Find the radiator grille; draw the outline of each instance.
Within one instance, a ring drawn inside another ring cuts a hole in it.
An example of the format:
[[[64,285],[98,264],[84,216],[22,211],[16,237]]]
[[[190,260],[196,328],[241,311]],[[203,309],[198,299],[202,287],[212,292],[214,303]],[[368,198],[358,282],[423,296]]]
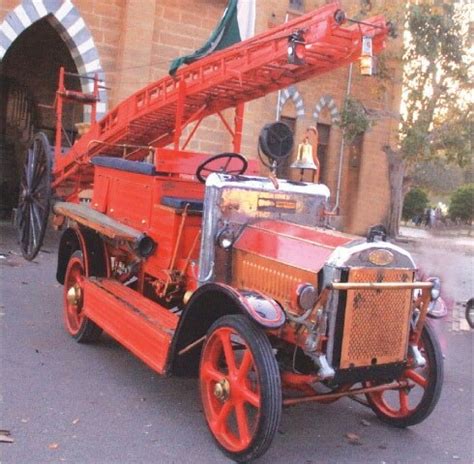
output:
[[[309,282],[315,285],[316,276],[311,272],[296,268],[250,253],[244,252],[236,250],[233,266],[233,284],[238,288],[257,290],[273,298],[288,307],[297,312],[301,311],[292,304],[292,297],[296,292],[296,288],[303,282]]]
[[[347,292],[340,368],[358,367],[390,363],[403,361],[406,355],[409,332],[409,324],[411,312],[412,289],[388,290],[351,290]],[[413,271],[401,269],[384,269],[376,268],[362,269],[354,268],[349,271],[349,282],[413,282]]]

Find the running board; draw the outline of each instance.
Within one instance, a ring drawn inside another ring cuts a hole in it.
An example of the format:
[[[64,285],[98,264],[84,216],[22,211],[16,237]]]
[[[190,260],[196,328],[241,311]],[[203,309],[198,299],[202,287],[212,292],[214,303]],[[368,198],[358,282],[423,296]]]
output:
[[[161,374],[166,373],[169,350],[179,319],[179,317],[160,305],[146,298],[137,292],[112,279],[93,279],[85,279],[84,286],[84,307],[85,315],[97,324],[107,333],[138,357],[150,367]]]

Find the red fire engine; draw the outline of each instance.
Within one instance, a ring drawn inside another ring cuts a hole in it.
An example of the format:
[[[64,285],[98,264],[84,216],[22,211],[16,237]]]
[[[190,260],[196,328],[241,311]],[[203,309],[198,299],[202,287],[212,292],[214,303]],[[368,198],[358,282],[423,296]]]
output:
[[[198,375],[206,421],[220,449],[240,463],[261,456],[268,449],[279,424],[282,406],[315,401],[327,404],[344,396],[365,395],[368,404],[382,420],[400,428],[424,421],[436,404],[441,390],[443,365],[437,340],[425,322],[431,303],[439,293],[439,281],[416,282],[416,267],[409,253],[386,241],[382,229],[373,228],[367,238],[351,236],[325,227],[329,192],[325,185],[258,176],[258,165],[240,154],[245,102],[360,59],[362,41],[371,40],[374,53],[381,52],[390,28],[381,16],[350,25],[336,3],[331,4],[203,59],[138,91],[95,123],[95,113],[99,84],[95,78],[93,95],[67,90],[62,69],[57,94],[57,123],[54,156],[45,134],[36,135],[27,153],[17,216],[20,246],[26,259],[33,259],[40,249],[51,207],[56,225],[64,230],[59,244],[57,278],[64,286],[64,318],[67,331],[79,342],[94,342],[104,330],[161,375]],[[232,137],[233,152],[214,155],[185,151],[203,118],[217,114]],[[89,131],[67,148],[63,147],[62,105],[72,102],[92,106],[92,124]],[[287,127],[279,122],[265,126],[258,141],[272,168],[289,153],[294,141]],[[233,123],[222,113],[234,107]]]

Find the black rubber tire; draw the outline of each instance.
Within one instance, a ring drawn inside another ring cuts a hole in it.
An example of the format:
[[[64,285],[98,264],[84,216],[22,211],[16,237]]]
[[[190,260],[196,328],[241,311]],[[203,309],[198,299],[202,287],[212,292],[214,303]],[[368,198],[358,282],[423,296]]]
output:
[[[474,298],[471,298],[466,304],[465,316],[468,323],[471,329],[474,329]]]
[[[96,342],[99,338],[103,331],[100,327],[91,320],[84,315],[79,328],[76,333],[72,333],[68,328],[66,323],[66,329],[71,336],[79,343],[92,343]],[[64,283],[65,286],[64,291],[65,296],[67,291],[66,287],[68,280],[68,274],[70,270],[69,263],[73,260],[80,260],[82,263],[82,268],[85,276],[86,273],[84,264],[84,260],[82,251],[76,250],[70,257],[66,272]],[[66,313],[67,311],[66,306],[64,309],[65,317],[67,317]],[[63,304],[66,305],[66,298]]]
[[[267,336],[264,331],[244,315],[228,315],[220,318],[210,327],[202,350],[201,363],[205,352],[208,339],[219,328],[228,327],[234,330],[244,340],[251,352],[258,375],[261,397],[260,413],[259,420],[254,436],[246,449],[239,452],[232,452],[222,446],[214,435],[212,436],[221,450],[230,458],[239,463],[251,462],[265,453],[271,444],[280,424],[282,409],[282,389],[279,368]],[[212,432],[208,422],[208,429]]]
[[[427,361],[429,367],[429,371],[426,377],[427,385],[417,406],[406,415],[402,417],[393,417],[381,411],[377,404],[374,402],[371,394],[366,395],[369,405],[380,420],[394,427],[403,428],[415,425],[423,421],[430,415],[437,403],[441,394],[444,375],[444,365],[443,357],[440,345],[434,330],[427,324],[425,324],[420,339],[419,348],[423,347],[422,353]]]

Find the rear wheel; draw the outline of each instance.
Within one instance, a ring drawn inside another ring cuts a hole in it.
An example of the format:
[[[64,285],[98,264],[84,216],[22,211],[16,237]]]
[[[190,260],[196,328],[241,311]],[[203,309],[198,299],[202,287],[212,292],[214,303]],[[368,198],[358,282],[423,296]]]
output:
[[[97,341],[103,330],[86,316],[83,311],[84,296],[83,289],[83,285],[85,277],[85,269],[83,255],[81,251],[75,251],[71,256],[68,263],[65,275],[64,284],[64,315],[65,325],[68,333],[80,343],[85,343]]]
[[[202,351],[200,369],[200,379],[201,395],[208,426],[219,446],[228,456],[238,462],[246,462],[261,456],[269,447],[279,425],[282,406],[282,394],[279,370],[269,340],[263,331],[242,315],[223,316],[210,328]]]
[[[36,257],[43,243],[49,215],[51,192],[51,149],[46,135],[41,132],[35,135],[27,151],[20,182],[20,193],[16,218],[16,225],[18,232],[18,238],[21,251],[25,259],[32,260]]]
[[[406,388],[368,393],[367,398],[369,405],[381,420],[391,425],[402,428],[420,423],[430,414],[436,405],[440,396],[443,380],[443,359],[441,349],[436,336],[430,326],[425,325],[419,341],[418,347],[426,362],[424,367],[417,368],[411,367],[406,369],[399,381],[409,383]]]

